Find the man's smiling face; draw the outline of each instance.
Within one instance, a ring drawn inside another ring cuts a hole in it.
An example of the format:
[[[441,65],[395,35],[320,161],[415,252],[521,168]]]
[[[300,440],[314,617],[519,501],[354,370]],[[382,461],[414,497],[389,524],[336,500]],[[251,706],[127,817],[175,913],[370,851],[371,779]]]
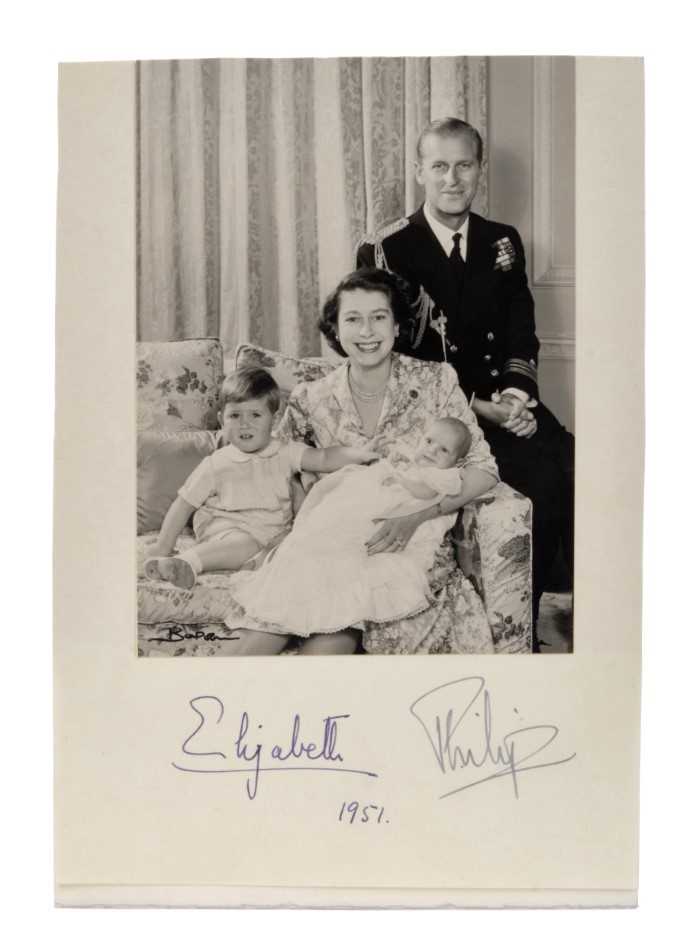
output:
[[[416,180],[424,187],[426,200],[430,211],[437,220],[454,230],[458,229],[467,217],[478,188],[482,167],[477,159],[476,146],[471,136],[467,134],[441,135],[432,132],[423,139],[421,160],[416,163]]]

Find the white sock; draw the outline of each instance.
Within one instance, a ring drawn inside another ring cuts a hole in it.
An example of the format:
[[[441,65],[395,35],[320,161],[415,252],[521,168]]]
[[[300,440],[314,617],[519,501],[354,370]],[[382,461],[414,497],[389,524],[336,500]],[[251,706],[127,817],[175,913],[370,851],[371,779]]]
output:
[[[198,575],[203,572],[203,566],[200,558],[196,551],[190,549],[176,555],[176,556],[185,561],[191,566],[195,574]]]

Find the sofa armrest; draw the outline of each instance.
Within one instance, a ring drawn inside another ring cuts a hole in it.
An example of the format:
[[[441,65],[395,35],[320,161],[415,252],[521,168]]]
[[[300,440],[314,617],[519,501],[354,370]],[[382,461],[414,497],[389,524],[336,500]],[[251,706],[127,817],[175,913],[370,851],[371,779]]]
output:
[[[497,652],[527,652],[531,651],[532,631],[531,527],[531,501],[504,483],[500,483],[491,490],[464,507],[453,530],[457,559],[464,573],[472,582],[483,600]]]

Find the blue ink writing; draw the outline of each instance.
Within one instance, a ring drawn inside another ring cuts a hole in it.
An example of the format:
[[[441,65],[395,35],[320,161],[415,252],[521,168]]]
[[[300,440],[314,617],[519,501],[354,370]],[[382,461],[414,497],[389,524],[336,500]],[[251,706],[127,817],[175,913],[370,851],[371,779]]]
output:
[[[338,821],[353,824],[360,814],[359,823],[365,824],[369,823],[376,824],[389,823],[389,819],[384,817],[384,807],[374,804],[368,804],[363,806],[357,801],[343,802],[338,817]]]
[[[223,701],[215,695],[201,695],[191,699],[188,704],[198,719],[195,728],[181,745],[182,754],[189,757],[210,757],[207,762],[187,759],[188,765],[172,762],[173,767],[183,772],[207,774],[243,773],[247,775],[245,786],[248,799],[254,800],[259,790],[261,773],[302,771],[339,772],[377,778],[378,774],[369,770],[350,768],[341,764],[345,760],[338,748],[340,721],[350,719],[350,714],[329,715],[322,718],[318,736],[313,742],[305,738],[300,714],[293,714],[288,740],[273,744],[268,755],[263,739],[263,723],[252,724],[248,711],[242,711],[231,734],[223,734],[220,728],[225,712]]]

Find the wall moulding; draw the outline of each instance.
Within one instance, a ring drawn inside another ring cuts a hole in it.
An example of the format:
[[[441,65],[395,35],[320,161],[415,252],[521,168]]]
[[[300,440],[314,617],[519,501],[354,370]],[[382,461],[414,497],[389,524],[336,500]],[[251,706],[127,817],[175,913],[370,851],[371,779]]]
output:
[[[571,338],[540,338],[540,343],[539,360],[555,360],[571,362],[575,361],[575,340]]]
[[[556,171],[554,157],[554,80],[553,76],[554,62],[552,57],[535,57],[533,72],[533,261],[533,287],[573,286],[575,282],[575,266],[571,263],[556,261],[556,238],[553,218],[554,202],[554,175]]]

